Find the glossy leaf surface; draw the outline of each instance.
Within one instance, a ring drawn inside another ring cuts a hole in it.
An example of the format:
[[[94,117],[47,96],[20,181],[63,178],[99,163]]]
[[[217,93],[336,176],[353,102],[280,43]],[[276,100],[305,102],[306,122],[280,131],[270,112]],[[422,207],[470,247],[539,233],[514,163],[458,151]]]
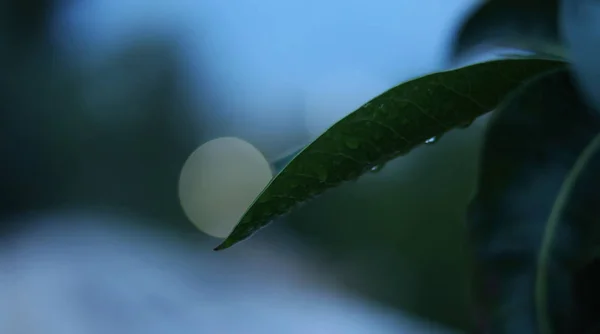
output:
[[[346,181],[358,178],[361,174],[376,169],[387,161],[409,152],[415,147],[440,136],[451,129],[469,124],[477,117],[497,107],[509,93],[533,76],[564,65],[560,62],[544,60],[503,60],[477,64],[454,70],[427,75],[395,87],[372,100],[334,125],[321,136],[303,150],[279,173],[259,196],[230,235],[216,250],[225,249],[250,236],[276,218],[290,211],[298,204],[305,202],[328,189],[335,187]]]

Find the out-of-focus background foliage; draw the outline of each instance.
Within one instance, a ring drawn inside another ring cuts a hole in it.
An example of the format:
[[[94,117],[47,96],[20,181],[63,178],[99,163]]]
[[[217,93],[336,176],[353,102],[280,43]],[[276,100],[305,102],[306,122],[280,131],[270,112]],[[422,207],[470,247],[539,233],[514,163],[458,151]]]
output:
[[[185,218],[177,199],[177,185],[180,169],[191,151],[208,140],[222,136],[237,136],[255,145],[273,163],[302,146],[364,102],[396,84],[442,68],[455,26],[474,2],[470,0],[278,1],[173,0],[169,1],[104,0],[6,0],[0,12],[1,99],[0,142],[2,181],[0,265],[0,333],[63,334],[112,333],[439,333],[460,332],[468,328],[470,316],[468,262],[463,233],[465,208],[473,188],[484,118],[387,164],[384,169],[330,191],[248,241],[222,253],[210,251],[219,241],[204,235]]]

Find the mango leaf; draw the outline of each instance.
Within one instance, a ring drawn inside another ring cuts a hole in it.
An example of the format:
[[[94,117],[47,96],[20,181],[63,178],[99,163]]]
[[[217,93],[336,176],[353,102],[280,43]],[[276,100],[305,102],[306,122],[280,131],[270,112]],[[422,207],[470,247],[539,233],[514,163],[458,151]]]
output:
[[[590,311],[577,294],[577,274],[597,254],[595,245],[600,245],[600,157],[600,120],[582,101],[567,70],[561,69],[546,74],[519,89],[520,93],[516,94],[498,109],[489,124],[484,143],[477,191],[469,208],[468,221],[477,275],[475,280],[482,307],[486,311],[481,324],[485,333],[531,333],[550,334],[586,333],[600,315]]]
[[[530,78],[551,69],[565,65],[561,62],[542,60],[501,60],[473,65],[454,70],[428,75],[397,86],[378,96],[338,122],[296,156],[271,182],[255,201],[229,236],[216,250],[225,249],[248,237],[277,217],[288,212],[295,206],[312,198],[330,188],[335,187],[346,181],[355,179],[364,173],[375,169],[386,162],[400,155],[406,154],[415,147],[456,127],[468,125],[477,117],[493,109],[513,90]]]
[[[456,61],[474,52],[483,51],[487,48],[500,47],[515,48],[534,52],[544,56],[562,59],[566,59],[566,54],[560,38],[558,21],[559,13],[559,0],[488,0],[479,5],[465,20],[460,26],[454,40],[451,53],[451,60]]]

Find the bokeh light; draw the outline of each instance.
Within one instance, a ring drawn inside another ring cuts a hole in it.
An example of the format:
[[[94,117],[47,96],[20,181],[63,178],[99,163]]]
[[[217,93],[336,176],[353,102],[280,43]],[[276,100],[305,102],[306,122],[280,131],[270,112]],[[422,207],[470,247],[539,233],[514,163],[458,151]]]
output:
[[[225,238],[232,230],[247,209],[270,181],[272,177],[271,167],[261,152],[249,143],[241,139],[233,137],[222,137],[210,141],[202,145],[192,153],[183,166],[179,181],[179,196],[182,207],[186,215],[194,225],[207,234],[219,238]]]

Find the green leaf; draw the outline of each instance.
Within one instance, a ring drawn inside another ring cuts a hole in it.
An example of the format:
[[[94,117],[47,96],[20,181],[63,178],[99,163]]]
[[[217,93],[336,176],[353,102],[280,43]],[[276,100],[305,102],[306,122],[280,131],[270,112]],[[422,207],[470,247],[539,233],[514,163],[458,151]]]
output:
[[[535,52],[546,57],[566,59],[566,55],[560,37],[558,23],[559,0],[489,0],[483,2],[472,14],[468,15],[466,19],[461,25],[456,35],[450,57],[455,61],[477,51],[481,51],[491,47],[504,47],[521,49]]]
[[[585,333],[590,320],[582,318],[584,309],[574,292],[575,276],[594,255],[594,245],[599,245],[600,177],[596,171],[600,168],[600,121],[582,101],[568,72],[562,69],[545,75],[521,88],[520,92],[498,109],[489,124],[484,144],[477,192],[470,206],[468,219],[478,275],[477,279],[481,302],[488,311],[484,325],[490,333],[538,333],[542,334],[573,333]]]
[[[560,62],[544,60],[502,60],[478,64],[455,70],[428,75],[397,86],[370,101],[337,123],[297,155],[271,182],[252,205],[230,235],[216,250],[225,249],[248,237],[274,219],[290,211],[293,207],[310,199],[330,188],[336,187],[345,181],[356,179],[361,175],[400,155],[406,154],[415,147],[456,127],[468,125],[477,117],[493,109],[512,91],[528,79],[543,72],[564,65]]]

